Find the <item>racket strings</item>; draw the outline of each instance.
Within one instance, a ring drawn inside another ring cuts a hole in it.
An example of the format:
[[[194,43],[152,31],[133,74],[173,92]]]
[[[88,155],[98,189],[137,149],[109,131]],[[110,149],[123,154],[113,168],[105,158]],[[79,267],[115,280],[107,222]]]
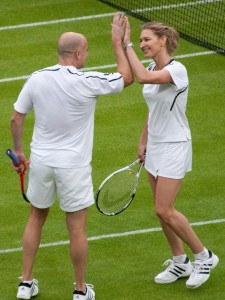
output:
[[[116,213],[120,211],[126,207],[131,202],[137,183],[136,173],[131,169],[127,169],[129,170],[124,170],[113,175],[110,179],[105,182],[100,191],[98,197],[98,205],[100,209],[106,213],[111,214]]]

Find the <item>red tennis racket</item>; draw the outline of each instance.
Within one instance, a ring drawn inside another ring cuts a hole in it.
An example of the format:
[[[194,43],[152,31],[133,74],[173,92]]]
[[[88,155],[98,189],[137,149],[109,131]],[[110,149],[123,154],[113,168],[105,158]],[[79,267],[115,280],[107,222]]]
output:
[[[11,149],[7,149],[6,151],[6,155],[11,159],[16,166],[22,166],[20,174],[19,172],[20,177],[20,181],[21,191],[23,197],[26,202],[30,202],[27,197],[25,191],[25,181],[26,169],[23,163],[21,163],[19,159]],[[26,163],[29,164],[29,162]]]

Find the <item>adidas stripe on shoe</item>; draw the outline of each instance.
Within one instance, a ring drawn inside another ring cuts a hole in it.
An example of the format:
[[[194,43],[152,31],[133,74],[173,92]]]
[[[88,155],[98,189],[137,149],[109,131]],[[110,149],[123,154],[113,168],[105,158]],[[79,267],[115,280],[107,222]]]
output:
[[[176,263],[172,260],[170,259],[166,261],[162,266],[170,264],[169,265],[166,270],[158,274],[154,279],[155,283],[161,284],[165,284],[174,282],[178,279],[180,278],[189,276],[192,272],[193,267],[188,257],[184,263]]]
[[[186,287],[189,288],[194,289],[199,287],[209,279],[211,270],[215,268],[217,265],[219,261],[219,259],[215,254],[208,250],[209,252],[209,258],[206,260],[196,260],[194,263],[194,267],[192,272],[189,278],[186,283]]]
[[[31,284],[30,284],[26,282],[21,282],[19,285],[17,294],[17,298],[20,299],[30,299],[38,294],[39,289],[38,288],[38,281],[35,279],[34,278]]]

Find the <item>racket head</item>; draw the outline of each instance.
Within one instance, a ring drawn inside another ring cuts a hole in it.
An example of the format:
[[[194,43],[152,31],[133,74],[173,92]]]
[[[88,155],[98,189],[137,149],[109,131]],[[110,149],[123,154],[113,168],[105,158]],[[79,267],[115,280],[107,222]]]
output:
[[[138,183],[138,178],[137,174],[134,170],[129,167],[117,171],[108,176],[101,184],[97,192],[96,197],[96,205],[98,210],[103,214],[109,216],[113,216],[117,215],[125,210],[130,204],[134,198],[137,189]]]

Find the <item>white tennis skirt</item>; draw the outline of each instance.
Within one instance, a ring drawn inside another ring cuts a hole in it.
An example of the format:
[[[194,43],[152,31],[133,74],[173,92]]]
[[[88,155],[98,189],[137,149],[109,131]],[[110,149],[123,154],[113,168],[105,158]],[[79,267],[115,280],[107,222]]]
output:
[[[182,142],[168,142],[162,143],[148,142],[147,147],[146,153],[145,166],[146,170],[150,173],[156,178],[160,176],[169,178],[180,179],[184,178],[186,172],[192,171],[192,140]]]

